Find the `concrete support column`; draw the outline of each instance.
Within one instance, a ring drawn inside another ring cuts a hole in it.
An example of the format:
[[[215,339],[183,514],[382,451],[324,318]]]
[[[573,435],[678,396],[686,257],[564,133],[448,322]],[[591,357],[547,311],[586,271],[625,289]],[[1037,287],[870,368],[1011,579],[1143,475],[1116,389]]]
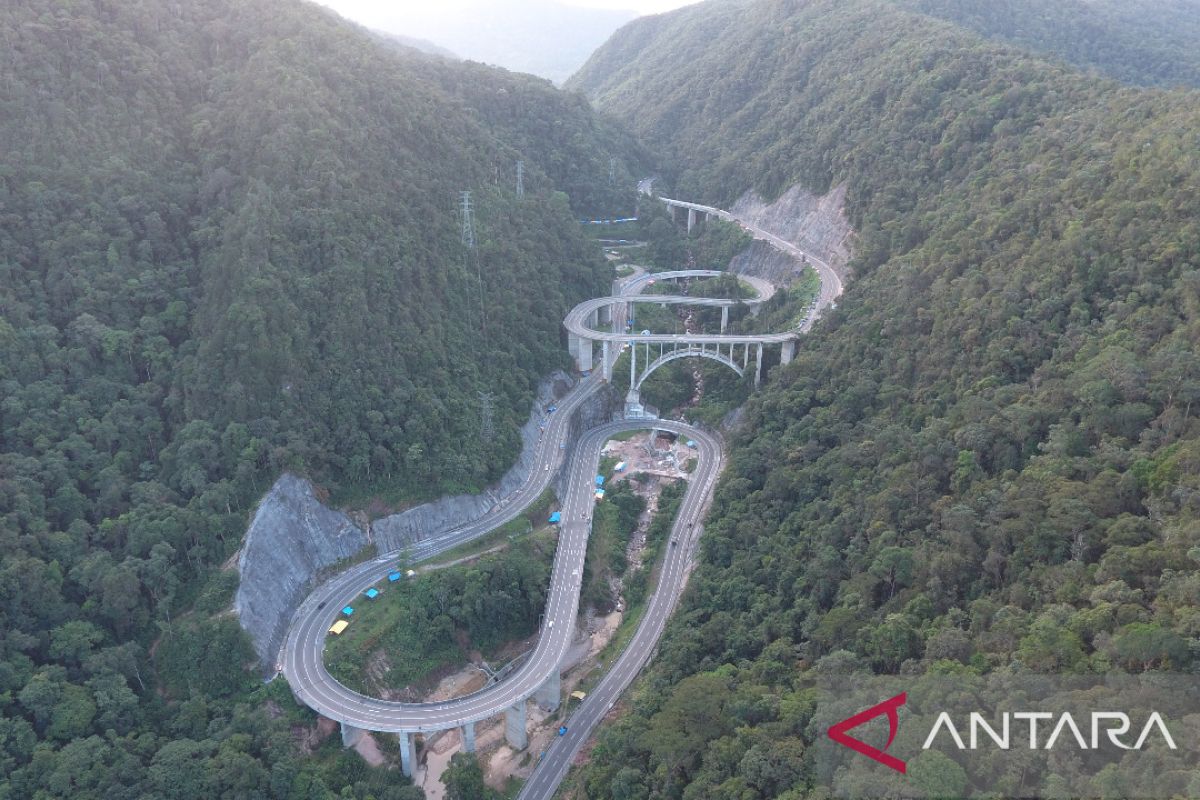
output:
[[[591,329],[595,329],[597,326],[599,315],[599,309],[594,309],[587,315],[586,326]]]
[[[759,343],[757,347],[756,362],[755,385],[756,389],[760,385],[761,381],[763,349],[763,344]]]
[[[593,341],[586,339],[581,339],[579,345],[577,357],[578,368],[582,372],[590,371],[592,369],[593,349]]]
[[[729,315],[729,307],[724,305],[721,309],[721,321],[720,332],[724,334],[728,325]]]
[[[551,712],[557,709],[561,700],[561,679],[557,668],[538,689],[535,694],[535,701],[544,711]]]
[[[415,742],[413,734],[409,732],[401,732],[397,734],[400,749],[403,774],[408,777],[412,777],[416,762]]]
[[[637,343],[635,341],[630,343],[630,351],[631,355],[630,364],[630,392],[631,394],[635,392],[637,387],[636,378],[636,372],[637,358],[636,354],[637,348]]]
[[[475,723],[471,722],[461,727],[460,732],[462,740],[463,748],[465,752],[475,752],[476,748],[475,735]]]
[[[577,359],[579,351],[580,338],[571,333],[568,333],[568,349],[571,356]]]
[[[787,364],[791,362],[795,356],[796,346],[796,340],[788,340],[783,343],[781,353],[781,364]]]
[[[743,356],[743,371],[748,365],[748,359],[750,346],[748,343],[744,345]]]
[[[696,223],[696,211],[689,208],[687,218],[687,231],[689,235],[691,233]]]
[[[356,746],[366,733],[366,731],[343,722],[341,725],[341,735],[344,748],[351,748]]]
[[[524,750],[528,744],[526,725],[526,710],[525,701],[523,700],[506,710],[506,740],[510,746],[517,750]]]
[[[602,344],[602,361],[603,377],[606,382],[611,382],[612,378],[612,366],[610,355],[610,341],[604,340]]]
[[[635,389],[630,389],[625,398],[625,414],[627,418],[640,415],[642,408],[640,402],[640,393]]]
[[[610,325],[612,321],[612,306],[608,305],[599,307],[598,312],[598,321],[597,328],[600,325]]]
[[[672,222],[676,221],[676,206],[668,203],[668,207],[670,211]]]

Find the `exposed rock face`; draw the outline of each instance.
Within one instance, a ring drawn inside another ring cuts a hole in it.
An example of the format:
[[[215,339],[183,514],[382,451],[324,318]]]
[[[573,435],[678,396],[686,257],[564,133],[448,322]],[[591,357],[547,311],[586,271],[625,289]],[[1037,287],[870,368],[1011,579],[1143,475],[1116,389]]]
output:
[[[282,642],[292,611],[300,601],[309,582],[322,568],[358,553],[367,543],[367,534],[344,514],[326,507],[316,498],[311,482],[286,472],[280,477],[261,501],[250,524],[238,562],[241,579],[235,602],[235,609],[243,627],[251,636],[264,665],[272,665]]]
[[[566,393],[574,385],[573,378],[558,370],[540,384],[534,408],[528,421],[521,429],[522,449],[515,463],[497,484],[480,494],[449,496],[376,520],[372,526],[372,534],[380,552],[385,553],[404,548],[420,541],[430,535],[482,517],[502,498],[521,486],[528,478],[533,466],[535,448],[545,407]]]
[[[374,542],[379,552],[389,552],[416,543],[429,536],[481,517],[500,499],[524,483],[533,467],[533,455],[544,407],[567,392],[574,384],[572,377],[558,371],[542,382],[530,419],[522,428],[523,449],[517,460],[497,485],[481,494],[447,497],[377,520],[367,531],[341,512],[329,509],[316,498],[311,482],[291,474],[283,474],[260,503],[249,528],[238,563],[241,580],[234,606],[243,627],[250,635],[265,668],[272,669],[293,612],[321,570],[360,551],[368,542]],[[571,423],[573,435],[608,420],[621,405],[618,392],[600,391],[578,408]],[[555,489],[561,493],[562,475],[556,476]]]
[[[730,211],[737,217],[751,222],[791,242],[828,263],[841,277],[845,278],[844,269],[851,257],[853,230],[844,212],[846,185],[842,183],[823,196],[817,196],[797,185],[791,188],[773,203],[768,204],[752,190],[738,199]],[[762,259],[762,268],[767,271],[778,270],[784,262],[794,264],[791,259],[772,250],[781,260],[776,263],[761,254],[756,256],[755,251],[765,249],[764,245],[757,245],[746,254],[748,258]],[[755,272],[750,273],[769,279],[771,275]]]
[[[781,287],[787,286],[800,278],[805,267],[795,259],[762,241],[754,241],[751,245],[733,258],[728,265],[728,271],[737,274],[761,278]],[[757,306],[751,311],[756,314]]]
[[[624,396],[619,379],[614,375],[614,383],[606,386],[594,394],[577,409],[570,423],[570,433],[562,464],[569,464],[573,459],[576,445],[581,434],[585,431],[610,421],[622,414],[624,409]],[[564,497],[569,473],[569,469],[560,469],[554,479],[552,486],[558,497]]]

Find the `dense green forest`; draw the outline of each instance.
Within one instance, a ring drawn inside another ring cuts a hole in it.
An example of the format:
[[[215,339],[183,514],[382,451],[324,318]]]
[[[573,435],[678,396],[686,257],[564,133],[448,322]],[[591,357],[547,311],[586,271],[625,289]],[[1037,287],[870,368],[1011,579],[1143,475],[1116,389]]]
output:
[[[398,690],[428,679],[439,670],[457,667],[469,661],[465,650],[476,649],[493,661],[491,653],[505,643],[534,634],[544,608],[556,537],[545,531],[463,565],[452,566],[379,587],[383,593],[373,601],[360,600],[348,631],[326,644],[326,663],[332,675],[351,689],[381,697],[380,689]],[[389,667],[381,673],[373,661],[378,652]]]
[[[901,6],[959,24],[981,34],[1060,59],[1078,66],[1091,68],[1125,82],[1150,86],[1200,86],[1200,0],[895,0]]]
[[[293,745],[290,694],[260,687],[242,667],[254,658],[227,610],[237,575],[220,569],[240,543],[250,506],[284,468],[303,471],[328,486],[385,486],[411,498],[480,486],[510,465],[538,377],[570,362],[559,341],[561,315],[577,301],[606,290],[612,273],[575,222],[583,208],[612,201],[620,190],[607,185],[610,157],[631,175],[641,154],[575,97],[556,98],[544,81],[397,51],[312,5],[284,0],[204,0],[190,3],[23,0],[0,7],[0,717],[0,797],[43,798],[408,796],[394,778],[378,780],[334,752],[306,761]],[[477,248],[469,253],[460,243],[459,191],[472,191]],[[479,442],[481,389],[495,396],[495,440]],[[526,163],[525,198],[514,197],[516,160]]]
[[[627,715],[606,730],[575,781],[578,798],[794,798],[817,795],[807,748],[817,735],[804,682],[822,670],[920,673],[1198,671],[1200,662],[1200,229],[1200,93],[1127,88],[1056,65],[881,0],[771,0],[749,4],[711,3],[635,22],[599,51],[575,82],[662,151],[673,153],[680,196],[721,204],[754,187],[771,197],[799,182],[816,193],[846,183],[848,213],[859,235],[848,291],[787,366],[750,400],[702,540],[702,562]]]
[[[587,100],[578,94],[559,91],[547,81],[474,63],[448,65],[442,61],[415,56],[406,59],[405,68],[460,101],[472,117],[495,138],[532,160],[545,176],[526,175],[525,191],[556,189],[567,193],[572,209],[583,219],[633,216],[638,198],[633,188],[651,167],[650,155],[621,124],[593,112]],[[507,187],[515,181],[514,166],[505,164],[500,178]]]

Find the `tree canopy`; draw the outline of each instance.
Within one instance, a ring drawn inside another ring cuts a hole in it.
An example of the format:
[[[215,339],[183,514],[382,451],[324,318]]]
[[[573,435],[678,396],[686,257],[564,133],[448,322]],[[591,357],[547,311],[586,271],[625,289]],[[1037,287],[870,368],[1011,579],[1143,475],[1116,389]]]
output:
[[[259,687],[243,668],[254,659],[228,609],[237,576],[223,568],[240,543],[251,505],[284,469],[301,471],[328,488],[384,488],[406,499],[482,487],[512,464],[538,379],[570,361],[560,341],[561,317],[574,303],[607,290],[612,272],[576,221],[591,208],[632,201],[640,154],[630,136],[541,80],[396,49],[311,4],[284,0],[201,0],[197,2],[19,0],[0,10],[0,796],[52,798],[176,796],[217,797],[404,797],[407,789],[375,778],[333,752],[301,762],[287,726],[301,721],[288,692]],[[459,193],[471,191],[476,249],[460,242]],[[483,390],[493,396],[495,437],[481,439]],[[516,161],[525,162],[525,196],[515,197]],[[623,180],[608,183],[610,158]]]
[[[1197,670],[1200,452],[1200,223],[1200,98],[1195,91],[1136,90],[1049,62],[880,0],[703,4],[632,24],[597,53],[574,83],[671,157],[675,196],[724,204],[752,188],[772,197],[798,183],[817,193],[846,184],[848,213],[857,231],[848,291],[762,391],[751,397],[702,540],[702,563],[627,716],[605,731],[578,780],[587,797],[799,797],[812,789],[810,677],[821,671],[867,669],[881,673],[1036,671],[1086,673]],[[678,710],[699,707],[697,695],[722,699],[738,726],[698,725]]]

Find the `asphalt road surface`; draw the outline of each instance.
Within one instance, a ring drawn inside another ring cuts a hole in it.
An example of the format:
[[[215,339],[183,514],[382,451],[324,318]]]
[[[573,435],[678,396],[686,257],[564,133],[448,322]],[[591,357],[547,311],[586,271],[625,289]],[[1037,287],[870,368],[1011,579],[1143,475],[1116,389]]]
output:
[[[708,434],[691,429],[687,434],[697,442],[699,454],[698,464],[671,531],[671,539],[678,544],[668,544],[658,584],[640,624],[631,640],[600,682],[564,723],[569,729],[564,736],[556,737],[539,760],[538,764],[518,796],[523,800],[544,800],[552,797],[568,771],[575,756],[601,720],[613,706],[649,659],[683,590],[697,544],[702,533],[702,521],[722,466],[722,454],[719,443]]]
[[[441,730],[492,717],[531,696],[550,675],[557,671],[573,637],[593,505],[594,481],[602,446],[611,436],[623,431],[654,428],[670,430],[696,442],[699,457],[667,545],[659,582],[633,638],[598,685],[571,715],[567,732],[544,751],[520,798],[551,798],[584,742],[649,659],[683,589],[702,528],[702,521],[722,466],[721,443],[707,432],[667,420],[629,420],[611,423],[583,433],[575,449],[567,449],[572,412],[603,384],[597,373],[585,379],[557,404],[535,448],[535,468],[525,484],[484,517],[424,541],[409,550],[414,559],[423,560],[472,540],[518,516],[547,489],[568,453],[572,454],[562,512],[562,521],[541,633],[533,652],[511,676],[468,696],[437,703],[399,703],[367,697],[340,685],[325,669],[323,658],[325,634],[345,605],[357,602],[364,589],[384,579],[395,563],[395,553],[355,566],[320,586],[296,609],[279,665],[299,699],[331,719],[372,731],[416,732]],[[827,265],[780,238],[740,220],[734,220],[760,239],[813,264],[822,279],[817,312],[830,306],[841,291],[841,282]],[[637,294],[655,276],[638,273],[620,283],[619,295]],[[616,330],[623,330],[628,305],[607,297],[592,303],[611,304]],[[670,201],[731,220],[729,213],[708,207]],[[584,327],[592,309],[576,308]],[[595,331],[580,331],[587,338],[595,338]],[[695,304],[698,298],[680,298]],[[675,298],[654,298],[663,303]]]
[[[673,534],[680,544],[670,545],[657,589],[644,623],[622,657],[640,665],[650,653],[686,578],[687,557],[699,532],[698,523],[720,470],[720,444],[713,435],[680,423],[662,420],[624,420],[595,428],[582,435],[571,464],[559,535],[541,633],[532,654],[509,678],[467,696],[437,703],[401,703],[368,697],[344,687],[329,674],[323,663],[324,637],[344,605],[356,602],[366,588],[385,577],[390,559],[379,559],[355,567],[328,582],[307,598],[298,610],[285,647],[283,670],[297,696],[319,713],[343,723],[372,731],[415,732],[440,730],[496,716],[530,696],[558,669],[574,637],[583,569],[594,502],[594,480],[603,444],[615,433],[652,427],[676,432],[697,442],[699,456]],[[485,530],[497,524],[494,516],[478,524]]]
[[[573,452],[559,538],[541,636],[532,654],[511,676],[468,697],[437,703],[415,704],[386,701],[356,693],[332,678],[324,664],[324,642],[329,628],[339,617],[341,607],[358,602],[363,590],[384,580],[395,564],[396,554],[389,554],[351,568],[318,587],[296,609],[280,659],[280,668],[299,699],[326,717],[371,731],[416,732],[440,730],[495,716],[532,694],[559,665],[573,635],[593,500],[594,480],[600,449],[611,433],[653,427],[675,430],[700,443],[702,448],[719,454],[719,448],[709,435],[678,423],[659,421],[630,421],[615,423],[585,433],[574,450],[567,450],[571,413],[603,384],[597,374],[585,379],[558,403],[535,447],[535,467],[526,483],[483,518],[427,539],[409,550],[412,559],[423,560],[472,540],[518,516],[542,494],[558,471],[566,454]],[[649,279],[637,274],[621,284],[621,293],[637,293]],[[625,308],[617,305],[613,310],[616,321],[623,327]],[[708,469],[703,451],[698,470]]]

